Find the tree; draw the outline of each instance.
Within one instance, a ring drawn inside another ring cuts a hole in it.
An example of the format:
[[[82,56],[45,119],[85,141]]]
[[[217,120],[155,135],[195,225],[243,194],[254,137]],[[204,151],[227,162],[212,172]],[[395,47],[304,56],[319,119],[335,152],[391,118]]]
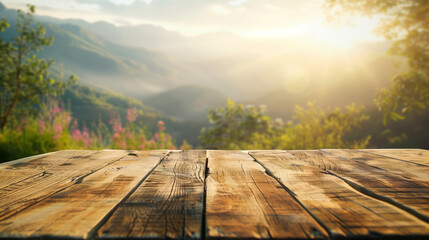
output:
[[[0,75],[1,81],[0,90],[1,94],[0,101],[0,123],[1,129],[5,128],[12,113],[14,112],[18,113],[27,112],[39,102],[41,97],[54,96],[63,92],[66,86],[77,80],[75,76],[71,76],[69,81],[64,82],[60,81],[55,81],[50,75],[48,69],[54,62],[51,60],[41,59],[37,57],[35,53],[39,51],[45,46],[51,45],[53,41],[53,37],[45,37],[46,31],[44,27],[39,23],[34,26],[33,22],[34,20],[35,7],[27,4],[28,10],[25,14],[22,10],[18,10],[17,27],[16,25],[17,37],[13,40],[7,43],[4,39],[0,38]],[[2,33],[9,25],[6,19],[0,20],[0,29]]]
[[[362,114],[363,107],[357,107],[354,105],[347,106],[345,112],[338,108],[325,110],[317,109],[313,103],[308,103],[307,108],[298,107],[297,105],[293,119],[296,123],[290,122],[285,125],[281,119],[273,120],[265,114],[265,107],[261,106],[257,107],[249,105],[245,107],[241,104],[236,104],[232,101],[228,99],[228,105],[224,108],[215,109],[210,111],[208,117],[210,121],[214,126],[207,129],[202,129],[200,137],[201,143],[204,148],[217,149],[307,149],[330,148],[365,148],[371,138],[368,136],[355,136],[356,130],[362,122],[368,120],[369,116]]]
[[[409,69],[408,72],[403,73],[393,77],[393,81],[391,89],[382,89],[377,95],[375,100],[377,105],[385,114],[385,123],[389,115],[392,120],[400,120],[405,118],[403,114],[416,110],[422,110],[428,107],[429,103],[429,0],[326,0],[326,5],[328,12],[328,16],[334,16],[344,14],[344,12],[372,16],[376,15],[382,17],[375,32],[389,40],[393,40],[393,44],[388,53],[398,55],[406,58]]]
[[[360,128],[361,123],[369,119],[368,115],[362,114],[363,106],[358,107],[352,104],[346,107],[344,112],[339,108],[331,109],[329,108],[325,110],[317,108],[313,102],[309,102],[305,108],[296,105],[294,118],[295,124],[291,124],[286,128],[278,141],[276,148],[283,149],[309,149],[332,148],[364,148],[369,144],[370,136],[359,136],[356,130]]]
[[[252,105],[245,106],[241,104],[237,104],[228,98],[227,106],[217,109],[210,110],[208,117],[210,123],[215,126],[207,129],[202,128],[200,137],[201,143],[204,148],[215,149],[262,149],[271,147],[270,143],[272,136],[275,132],[273,123],[271,118],[265,114],[265,107],[262,106],[256,107]]]

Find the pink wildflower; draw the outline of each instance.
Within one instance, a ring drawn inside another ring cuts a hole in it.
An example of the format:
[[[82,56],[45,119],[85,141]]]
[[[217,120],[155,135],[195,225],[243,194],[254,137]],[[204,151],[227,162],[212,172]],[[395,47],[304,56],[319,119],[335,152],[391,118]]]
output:
[[[134,139],[134,137],[133,132],[129,132],[127,135],[129,139]]]
[[[40,129],[39,127],[39,132],[42,133],[46,127],[45,122],[42,120],[39,121],[39,125]]]
[[[159,121],[158,122],[158,128],[160,131],[164,131],[166,128],[165,127],[165,123],[161,120]]]
[[[57,106],[55,106],[51,111],[53,115],[55,115],[61,112],[61,109]]]
[[[61,137],[63,129],[63,126],[62,125],[57,123],[58,124],[54,124],[54,134],[53,139],[59,139]]]
[[[119,139],[120,138],[120,134],[117,132],[113,134],[112,138],[115,139]]]
[[[125,149],[126,148],[126,144],[124,140],[122,141],[120,141],[119,144],[120,148]]]
[[[127,118],[130,123],[134,122],[135,121],[137,116],[137,112],[136,108],[130,108],[128,109],[127,110]]]

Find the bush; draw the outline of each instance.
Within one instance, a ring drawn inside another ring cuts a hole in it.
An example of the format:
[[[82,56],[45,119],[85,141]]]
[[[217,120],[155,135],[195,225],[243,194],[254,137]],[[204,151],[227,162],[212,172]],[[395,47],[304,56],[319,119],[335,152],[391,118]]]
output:
[[[363,107],[357,107],[353,104],[346,107],[345,113],[338,108],[332,110],[328,108],[327,110],[317,109],[313,103],[308,103],[307,109],[297,106],[295,112],[293,119],[296,122],[291,121],[286,124],[280,119],[273,120],[269,116],[265,115],[265,107],[245,106],[241,104],[236,104],[229,99],[227,107],[211,110],[208,115],[209,122],[215,126],[208,129],[202,129],[200,137],[203,148],[216,149],[307,149],[330,148],[363,148],[368,144],[370,137],[358,138],[351,137],[351,133],[360,126],[362,122],[368,120],[368,116],[362,114]]]
[[[70,112],[65,110],[61,105],[52,102],[50,103],[41,105],[40,114],[35,117],[23,117],[18,120],[14,118],[14,122],[0,132],[0,154],[2,157],[0,162],[7,161],[33,155],[65,149],[101,149],[105,148],[143,150],[156,149],[176,149],[171,136],[165,132],[166,129],[163,121],[158,121],[158,131],[153,135],[148,132],[146,127],[141,123],[137,123],[136,120],[139,114],[135,108],[127,109],[127,123],[124,127],[118,114],[114,114],[110,122],[111,128],[99,122],[97,132],[90,132],[86,126],[79,127],[78,122],[72,119]],[[191,149],[190,145],[184,142],[180,149]]]

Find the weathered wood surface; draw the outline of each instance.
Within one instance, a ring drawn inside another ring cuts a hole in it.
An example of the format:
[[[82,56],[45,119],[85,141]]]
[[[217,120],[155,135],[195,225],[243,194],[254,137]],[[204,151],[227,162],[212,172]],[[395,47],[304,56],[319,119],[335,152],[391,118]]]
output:
[[[410,235],[429,234],[428,224],[422,221],[410,214],[390,204],[365,195],[351,187],[341,179],[325,170],[335,170],[342,167],[340,165],[326,158],[324,154],[318,151],[288,151],[282,153],[258,152],[250,153],[258,162],[266,168],[269,173],[280,181],[296,198],[300,202],[327,228],[333,237],[369,237],[379,235]]]
[[[204,186],[206,163],[206,151],[192,151],[184,152],[180,151],[178,152],[172,152],[132,194],[123,202],[100,230],[98,234],[102,238],[116,238],[120,237],[129,238],[140,238],[144,237],[148,238],[165,239],[167,238],[178,239],[184,238],[189,239],[201,239],[201,229],[203,220]]]
[[[1,175],[0,180],[4,180],[6,183],[1,185],[0,192],[0,220],[8,217],[22,210],[39,202],[55,193],[73,185],[76,181],[114,162],[127,155],[128,151],[116,151],[105,150],[101,151],[65,151],[50,155],[48,155],[11,165],[2,165],[0,171]]]
[[[384,156],[377,154],[372,154],[365,151],[353,150],[329,149],[325,149],[321,151],[327,152],[345,159],[358,162],[363,163],[372,167],[392,173],[397,174],[407,179],[411,179],[413,181],[417,181],[423,183],[421,184],[429,183],[429,166],[425,167],[425,165],[419,164],[409,161],[402,161],[398,159]],[[426,158],[429,159],[429,156]]]
[[[354,187],[376,198],[379,198],[397,206],[429,222],[429,181],[416,178],[407,178],[400,174],[380,168],[369,165],[365,163],[365,159],[371,158],[368,156],[362,160],[352,160],[349,156],[363,156],[359,153],[353,155],[354,151],[348,151],[348,154],[341,153],[341,151],[330,150],[331,154],[327,154],[321,151],[314,151],[298,152],[294,155],[306,161],[313,161],[321,163],[328,162],[334,167],[330,169],[322,167],[324,169],[342,178]],[[421,169],[425,172],[429,172],[429,167],[421,166],[414,167]]]
[[[54,193],[28,207],[24,210],[11,215],[0,222],[0,237],[40,237],[49,236],[83,238],[87,237],[90,232],[138,183],[160,160],[166,153],[166,151],[161,151],[135,152],[130,155],[123,155],[128,153],[124,151],[109,152],[109,157],[105,157],[106,151],[94,153],[82,166],[82,171],[88,171],[91,173],[85,175],[81,174],[77,180],[71,181],[71,185],[64,187],[60,185],[61,189]],[[95,162],[103,160],[103,164],[110,163],[113,159],[117,160],[99,169],[85,168],[92,166],[99,166]],[[48,182],[40,179],[39,182],[52,185],[62,183],[58,181]],[[49,169],[55,173],[55,169],[60,172],[71,172],[75,173],[75,171],[60,171],[56,168]],[[76,166],[74,161],[69,161],[70,165],[64,165],[69,167]],[[94,156],[100,157],[94,160]],[[32,187],[38,187],[38,184]]]
[[[418,149],[367,149],[363,150],[359,150],[359,151],[366,152],[381,156],[407,161],[423,165],[429,166],[429,161],[428,163],[429,156],[429,152],[428,150]]]
[[[112,150],[90,151],[76,151],[72,150],[49,153],[0,164],[0,238],[18,238],[131,239],[316,239],[379,238],[396,239],[429,239],[429,151],[418,149],[370,149],[350,150],[326,149],[322,150],[282,151],[222,151],[204,150],[182,151],[172,150],[134,151]]]
[[[317,238],[324,238],[328,236],[325,230],[291,196],[275,179],[267,175],[262,167],[254,161],[252,157],[242,151],[210,151],[208,164],[209,172],[207,180],[207,205],[206,214],[208,234],[209,238],[227,237],[264,239],[269,238],[290,238],[294,239]]]

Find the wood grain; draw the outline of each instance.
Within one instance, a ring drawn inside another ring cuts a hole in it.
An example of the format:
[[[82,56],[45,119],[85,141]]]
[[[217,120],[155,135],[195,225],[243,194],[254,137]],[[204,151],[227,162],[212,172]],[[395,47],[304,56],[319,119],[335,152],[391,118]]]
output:
[[[329,149],[323,149],[322,151],[335,155],[348,160],[353,161],[359,162],[370,166],[376,168],[382,169],[391,173],[397,174],[407,179],[411,179],[414,181],[429,183],[429,166],[427,167],[412,162],[397,160],[399,159],[387,157],[379,154],[373,154],[362,151],[356,150]]]
[[[250,154],[286,187],[291,191],[294,195],[329,231],[333,237],[366,237],[420,235],[429,234],[429,225],[409,213],[387,203],[362,194],[351,187],[342,180],[325,170],[334,170],[339,167],[337,163],[324,158],[318,158],[318,156],[311,153],[316,151],[288,151],[285,153],[279,153],[259,152]]]
[[[136,191],[120,204],[118,208],[98,232],[99,238],[140,238],[163,239],[169,238],[174,239],[197,239],[201,238],[201,231],[203,219],[204,191],[204,185],[206,162],[206,151],[185,151],[173,152],[165,159],[161,163],[136,190]]]
[[[208,233],[208,238],[243,238],[250,239],[285,238],[302,239],[327,237],[327,233],[291,196],[275,179],[267,175],[262,167],[247,154],[239,151],[209,151],[208,165],[210,173],[207,178],[207,207],[206,214]]]
[[[338,176],[351,183],[351,185],[360,191],[375,197],[382,199],[406,210],[428,222],[429,222],[429,182],[421,180],[405,178],[399,174],[379,168],[370,166],[361,161],[354,161],[350,159],[340,157],[320,151],[287,151],[296,157],[302,160],[315,164],[320,168]]]
[[[67,164],[75,159],[83,157],[96,152],[97,151],[85,150],[64,150],[61,151],[33,156],[13,161],[7,162],[0,164],[0,188],[3,188],[15,183],[19,183],[19,182],[34,176],[42,175],[53,167],[57,167],[63,164]]]
[[[58,238],[86,238],[92,229],[97,226],[109,212],[111,212],[114,208],[145,176],[152,168],[156,166],[167,151],[146,151],[142,152],[135,152],[91,174],[85,176],[75,181],[72,186],[63,189],[45,199],[6,219],[0,221],[0,237],[23,237],[36,238],[50,236],[54,236]],[[109,161],[121,155],[124,151],[103,151],[101,155],[97,154],[92,155],[87,161],[92,162],[103,159]],[[84,167],[86,163],[81,163],[79,166]]]
[[[4,219],[32,205],[61,190],[71,186],[84,177],[114,162],[127,155],[129,151],[118,150],[114,151],[110,150],[88,152],[84,151],[80,154],[73,152],[65,152],[66,158],[63,154],[55,155],[51,155],[35,160],[12,165],[11,167],[3,170],[7,170],[11,175],[15,176],[19,179],[34,169],[27,177],[18,181],[9,180],[10,183],[0,189],[0,220]]]
[[[381,155],[392,158],[411,162],[418,164],[429,166],[429,150],[419,149],[362,149],[358,151],[366,152],[374,154]]]

